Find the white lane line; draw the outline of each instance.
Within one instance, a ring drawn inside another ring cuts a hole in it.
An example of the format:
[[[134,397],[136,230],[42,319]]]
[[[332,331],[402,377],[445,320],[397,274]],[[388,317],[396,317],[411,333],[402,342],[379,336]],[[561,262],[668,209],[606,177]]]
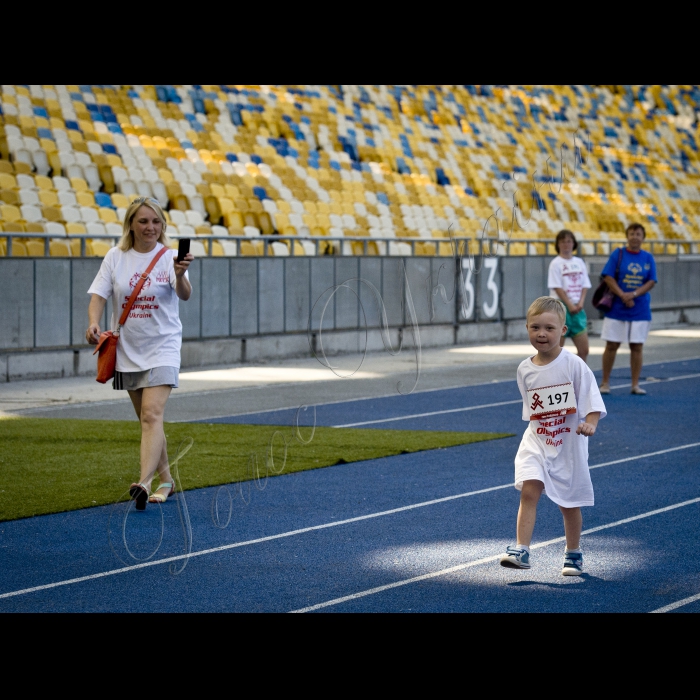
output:
[[[388,590],[435,578],[483,564],[496,561],[502,556],[502,552],[494,555],[437,571],[369,589],[314,605],[291,611],[293,613],[305,613],[336,605],[372,595]],[[647,518],[679,508],[700,502],[700,497],[682,502],[596,527],[585,530],[580,534],[585,535],[623,525],[638,520]],[[532,545],[530,549],[537,549],[549,546],[556,543],[565,542],[565,536]]]
[[[183,560],[189,557],[196,557],[274,540],[376,518],[464,498],[513,487],[513,482],[509,483],[431,500],[387,510],[295,530],[199,551],[148,562],[71,579],[0,594],[0,599],[21,595],[128,572]],[[590,469],[598,468],[659,455],[666,453],[700,446],[699,442],[625,458],[590,466]]]
[[[451,409],[394,417],[330,426],[334,428],[348,428],[366,425],[406,420],[423,417],[445,414],[488,408],[520,403],[522,399],[518,399],[501,402]],[[700,377],[700,374],[692,374],[656,381],[643,381],[639,384],[656,384],[668,381],[686,380]],[[611,390],[631,387],[630,383],[611,386]]]
[[[416,390],[411,393],[411,397],[417,394],[429,393],[441,391],[450,391],[475,387],[487,386],[516,381],[512,379],[506,380],[498,380],[474,384],[458,385],[434,388]],[[361,397],[329,401],[325,401],[321,403],[312,403],[308,404],[309,409],[314,406],[318,407],[325,406],[383,399],[388,398],[394,398],[402,396],[396,392],[374,396]],[[225,417],[234,417],[239,418],[243,416],[278,412],[290,410],[298,410],[299,404],[293,406],[245,412],[228,416],[213,416],[196,419],[199,422]],[[193,422],[189,419],[177,419],[169,422],[177,423],[182,422]]]
[[[388,418],[331,426],[334,428],[348,428],[371,424],[383,423],[437,415],[467,411],[513,404],[522,403],[522,399],[506,401],[466,407],[414,414]]]
[[[640,385],[653,384],[657,384],[674,381],[692,379],[700,377],[699,373],[694,374],[686,375],[676,377],[672,377],[664,379],[658,380],[647,380],[638,382]],[[627,383],[625,384],[621,384],[609,387],[611,390],[615,389],[632,387],[631,383]]]
[[[635,460],[638,459],[655,456],[672,452],[700,446],[700,442],[697,442],[675,447],[635,456],[632,456],[590,466],[589,469],[594,469]]]
[[[697,594],[681,600],[649,612],[651,613],[666,613],[689,604],[700,600],[700,594]]]
[[[218,547],[194,552],[188,555],[180,555],[149,562],[76,578],[0,594],[0,599],[26,594],[127,572],[182,560],[191,557],[196,557],[251,545],[262,543],[311,532],[390,515],[436,504],[480,494],[512,487],[512,483],[450,496],[365,515],[303,528],[278,534],[225,545]]]

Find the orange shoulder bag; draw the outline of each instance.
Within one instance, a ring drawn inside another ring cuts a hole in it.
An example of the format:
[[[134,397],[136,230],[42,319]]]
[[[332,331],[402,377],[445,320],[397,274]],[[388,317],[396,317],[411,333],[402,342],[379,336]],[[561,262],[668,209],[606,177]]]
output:
[[[100,334],[100,339],[93,354],[99,353],[97,363],[97,373],[96,382],[105,383],[114,376],[116,364],[116,356],[120,330],[124,324],[148,276],[158,261],[169,248],[163,247],[154,257],[140,278],[126,304],[115,331],[106,331]]]

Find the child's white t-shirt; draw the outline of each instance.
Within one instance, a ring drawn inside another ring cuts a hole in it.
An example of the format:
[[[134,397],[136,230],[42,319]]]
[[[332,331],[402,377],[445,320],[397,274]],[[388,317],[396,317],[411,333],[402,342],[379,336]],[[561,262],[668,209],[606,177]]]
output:
[[[173,263],[178,251],[169,250],[160,258],[144,284],[120,333],[120,339],[117,347],[116,370],[122,372],[137,372],[159,366],[180,367],[180,353],[182,337],[182,326],[179,316],[179,300],[175,291],[176,279]],[[148,253],[138,253],[133,248],[126,252],[114,247],[108,251],[97,275],[87,294],[97,294],[106,299],[112,297],[113,307],[111,329],[115,330],[125,305],[141,275],[162,246],[159,242],[155,249]]]
[[[585,263],[581,258],[575,257],[568,259],[558,256],[550,262],[548,277],[548,285],[551,297],[559,298],[554,289],[557,288],[563,289],[573,304],[577,304],[581,297],[583,288],[590,288],[591,284]]]
[[[533,479],[542,481],[545,486],[545,492],[552,501],[563,507],[577,507],[594,505],[594,496],[588,465],[588,437],[576,434],[576,429],[588,413],[599,411],[601,420],[607,413],[592,371],[579,357],[562,348],[558,358],[544,366],[535,365],[530,357],[523,361],[518,368],[517,381],[523,400],[522,416],[529,424],[522,438],[515,460],[515,488],[521,491],[523,481]],[[577,411],[568,415],[542,420],[530,420],[528,390],[573,383]]]

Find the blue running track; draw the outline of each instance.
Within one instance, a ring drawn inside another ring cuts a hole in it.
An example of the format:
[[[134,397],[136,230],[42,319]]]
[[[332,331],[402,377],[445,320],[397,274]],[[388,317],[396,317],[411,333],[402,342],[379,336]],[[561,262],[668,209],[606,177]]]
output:
[[[609,413],[588,445],[597,506],[584,509],[585,575],[562,578],[563,528],[559,509],[544,496],[539,508],[529,571],[516,571],[498,566],[500,555],[513,540],[519,495],[512,486],[514,456],[524,428],[515,381],[317,406],[317,424],[374,428],[513,432],[516,437],[269,478],[264,489],[244,488],[245,503],[234,487],[230,523],[224,528],[215,527],[211,505],[218,492],[220,526],[228,518],[228,491],[206,488],[178,495],[190,518],[191,556],[184,556],[186,538],[175,500],[128,516],[124,538],[136,558],[145,558],[158,544],[163,516],[163,538],[152,559],[140,563],[124,550],[121,528],[125,506],[102,507],[0,524],[0,612],[40,611],[283,612],[292,611],[375,612],[700,612],[700,562],[692,549],[700,534],[700,412],[700,359],[645,366],[645,374],[660,380],[646,383],[647,397],[629,394],[629,369],[619,368],[613,375],[611,396],[604,397]],[[295,411],[275,411],[208,421],[292,425]],[[195,449],[180,464],[184,471],[196,456]],[[111,513],[114,550],[107,534]]]

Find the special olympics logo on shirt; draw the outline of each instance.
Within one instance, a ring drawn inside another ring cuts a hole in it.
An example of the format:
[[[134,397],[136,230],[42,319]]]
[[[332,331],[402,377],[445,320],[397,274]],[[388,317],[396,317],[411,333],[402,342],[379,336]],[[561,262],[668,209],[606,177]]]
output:
[[[135,288],[139,281],[141,277],[141,273],[137,273],[132,276],[129,282],[130,288]],[[142,290],[146,290],[150,287],[151,283],[150,277],[147,277],[143,285]]]
[[[633,274],[636,275],[640,275],[642,271],[642,267],[637,263],[630,263],[628,266],[629,271]]]

